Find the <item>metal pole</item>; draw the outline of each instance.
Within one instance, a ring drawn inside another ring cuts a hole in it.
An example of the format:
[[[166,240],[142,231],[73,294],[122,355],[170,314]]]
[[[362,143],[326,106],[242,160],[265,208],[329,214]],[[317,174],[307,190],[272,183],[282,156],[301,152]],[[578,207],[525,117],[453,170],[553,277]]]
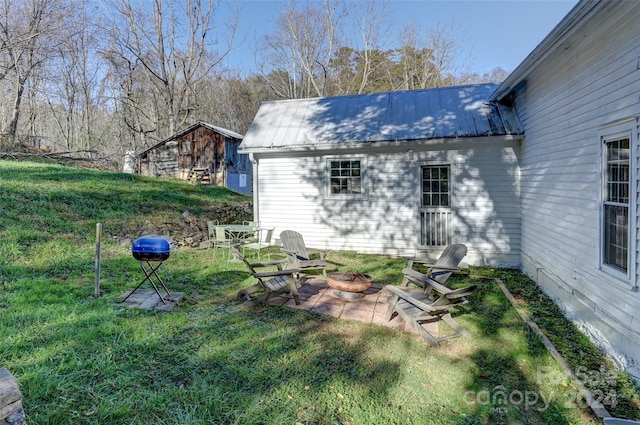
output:
[[[96,244],[95,267],[95,275],[94,294],[94,298],[100,298],[100,265],[101,243],[102,227],[102,223],[96,223]]]

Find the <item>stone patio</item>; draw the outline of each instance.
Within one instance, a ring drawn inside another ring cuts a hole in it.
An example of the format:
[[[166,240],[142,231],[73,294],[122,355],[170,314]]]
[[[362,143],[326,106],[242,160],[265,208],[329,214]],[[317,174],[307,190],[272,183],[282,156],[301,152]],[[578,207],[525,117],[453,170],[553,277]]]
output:
[[[138,308],[150,311],[150,310],[169,312],[175,307],[175,305],[182,301],[184,297],[184,293],[180,292],[171,292],[170,297],[166,296],[164,297],[165,303],[163,303],[159,296],[153,289],[139,288],[130,297],[129,295],[132,290],[128,290],[121,294],[121,299],[125,299],[128,295],[129,297],[126,301],[118,303],[118,305],[130,308]]]
[[[400,317],[397,316],[387,322],[384,317],[388,308],[387,299],[390,294],[381,284],[373,283],[370,289],[366,290],[364,298],[349,300],[335,295],[335,290],[329,287],[326,281],[322,277],[307,276],[302,279],[302,285],[299,291],[301,305],[296,305],[294,299],[289,295],[271,298],[268,303],[272,305],[280,305],[291,308],[302,309],[316,313],[328,315],[337,318],[347,320],[353,320],[397,329],[411,333],[417,336],[417,332]],[[437,322],[422,325],[431,333],[437,336],[439,327]]]
[[[309,275],[302,278],[302,284],[299,293],[301,304],[297,305],[290,294],[274,297],[269,300],[269,304],[305,310],[346,320],[353,320],[398,329],[418,336],[417,332],[400,317],[397,316],[387,322],[384,317],[388,308],[387,299],[390,294],[382,285],[374,282],[370,288],[364,292],[365,297],[357,299],[346,299],[335,295],[336,290],[329,287],[325,279]],[[184,292],[172,292],[170,298],[165,298],[166,304],[162,303],[159,297],[153,289],[140,288],[124,302],[117,303],[117,305],[132,308],[169,312],[184,299]],[[422,324],[432,335],[438,335],[438,322]],[[128,290],[121,294],[121,299],[125,299],[132,290]]]

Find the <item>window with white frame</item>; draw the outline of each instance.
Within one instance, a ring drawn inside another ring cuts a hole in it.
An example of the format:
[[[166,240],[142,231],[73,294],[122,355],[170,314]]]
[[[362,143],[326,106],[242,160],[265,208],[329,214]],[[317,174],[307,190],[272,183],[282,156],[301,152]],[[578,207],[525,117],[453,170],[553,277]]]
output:
[[[421,167],[421,194],[420,217],[420,245],[426,247],[447,246],[451,244],[452,237],[451,218],[452,220],[451,205],[451,169],[450,165],[426,165]]]
[[[630,191],[630,137],[604,138],[605,176],[603,203],[603,235],[602,258],[603,264],[626,273],[629,266],[629,215],[630,201],[629,197]]]
[[[363,195],[363,160],[355,158],[349,159],[331,158],[327,160],[329,180],[329,195]]]
[[[450,207],[450,201],[449,183],[450,179],[450,168],[447,164],[446,166],[426,166],[422,167],[422,207]]]

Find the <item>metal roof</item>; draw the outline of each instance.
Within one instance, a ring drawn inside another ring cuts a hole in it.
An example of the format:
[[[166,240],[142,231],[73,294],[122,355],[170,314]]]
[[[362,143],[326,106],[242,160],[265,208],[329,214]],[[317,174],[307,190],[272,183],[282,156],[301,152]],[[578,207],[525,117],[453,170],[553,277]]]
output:
[[[200,126],[202,126],[225,136],[229,138],[237,139],[242,140],[244,136],[231,130],[210,124],[205,122],[200,121],[172,136],[172,138],[176,138],[188,133],[189,132]]]
[[[521,127],[514,111],[502,105],[491,103],[487,100],[499,84],[481,84],[418,90],[332,97],[263,102],[240,146],[241,151],[249,152],[255,150],[308,148],[315,145],[345,143],[403,141],[425,139],[437,139],[522,134]]]
[[[178,132],[163,140],[142,152],[141,152],[140,156],[168,142],[176,139],[194,130],[199,127],[203,127],[207,128],[228,138],[242,140],[243,136],[240,134],[227,129],[210,124],[202,121],[198,121],[190,126]]]

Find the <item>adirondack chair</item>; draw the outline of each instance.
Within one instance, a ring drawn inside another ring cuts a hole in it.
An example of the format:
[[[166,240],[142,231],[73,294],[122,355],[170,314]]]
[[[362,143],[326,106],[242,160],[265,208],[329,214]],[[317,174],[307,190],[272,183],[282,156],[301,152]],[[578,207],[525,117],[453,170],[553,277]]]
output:
[[[290,267],[298,269],[301,271],[316,270],[321,270],[324,277],[326,278],[326,268],[327,264],[324,258],[325,254],[324,251],[306,247],[302,235],[296,231],[286,230],[280,233],[280,238],[282,245],[282,251],[286,253]],[[321,258],[317,259],[312,259],[310,254],[316,254]]]
[[[478,286],[474,285],[454,290],[448,288],[430,279],[427,284],[432,286],[432,291],[440,294],[435,300],[431,300],[427,292],[419,291],[407,292],[397,287],[388,285],[384,288],[393,294],[388,299],[389,306],[385,318],[389,322],[396,313],[412,326],[431,346],[439,347],[441,341],[463,336],[470,338],[470,334],[451,317],[451,310],[460,305],[467,302],[466,297],[476,292]],[[435,336],[428,332],[421,324],[442,320],[452,328],[454,333],[443,336]]]
[[[410,284],[414,284],[421,288],[427,293],[433,288],[426,284],[426,280],[434,280],[440,284],[444,284],[454,271],[459,270],[458,266],[466,254],[467,250],[466,246],[462,244],[454,244],[447,246],[436,262],[429,262],[417,259],[409,259],[407,268],[403,269],[403,280],[401,286],[406,288]],[[412,268],[415,263],[425,264],[429,267],[426,273],[418,272]]]
[[[249,263],[240,252],[237,246],[231,246],[230,250],[233,256],[242,262],[253,277],[258,280],[255,284],[241,290],[237,293],[238,297],[246,299],[245,304],[252,305],[263,303],[275,296],[290,292],[293,296],[296,304],[300,304],[298,289],[294,276],[300,270],[294,269],[283,269],[283,266],[287,264],[286,260],[255,263]],[[276,270],[259,272],[256,269],[259,268],[276,268]],[[262,294],[256,297],[251,295],[262,290]]]

